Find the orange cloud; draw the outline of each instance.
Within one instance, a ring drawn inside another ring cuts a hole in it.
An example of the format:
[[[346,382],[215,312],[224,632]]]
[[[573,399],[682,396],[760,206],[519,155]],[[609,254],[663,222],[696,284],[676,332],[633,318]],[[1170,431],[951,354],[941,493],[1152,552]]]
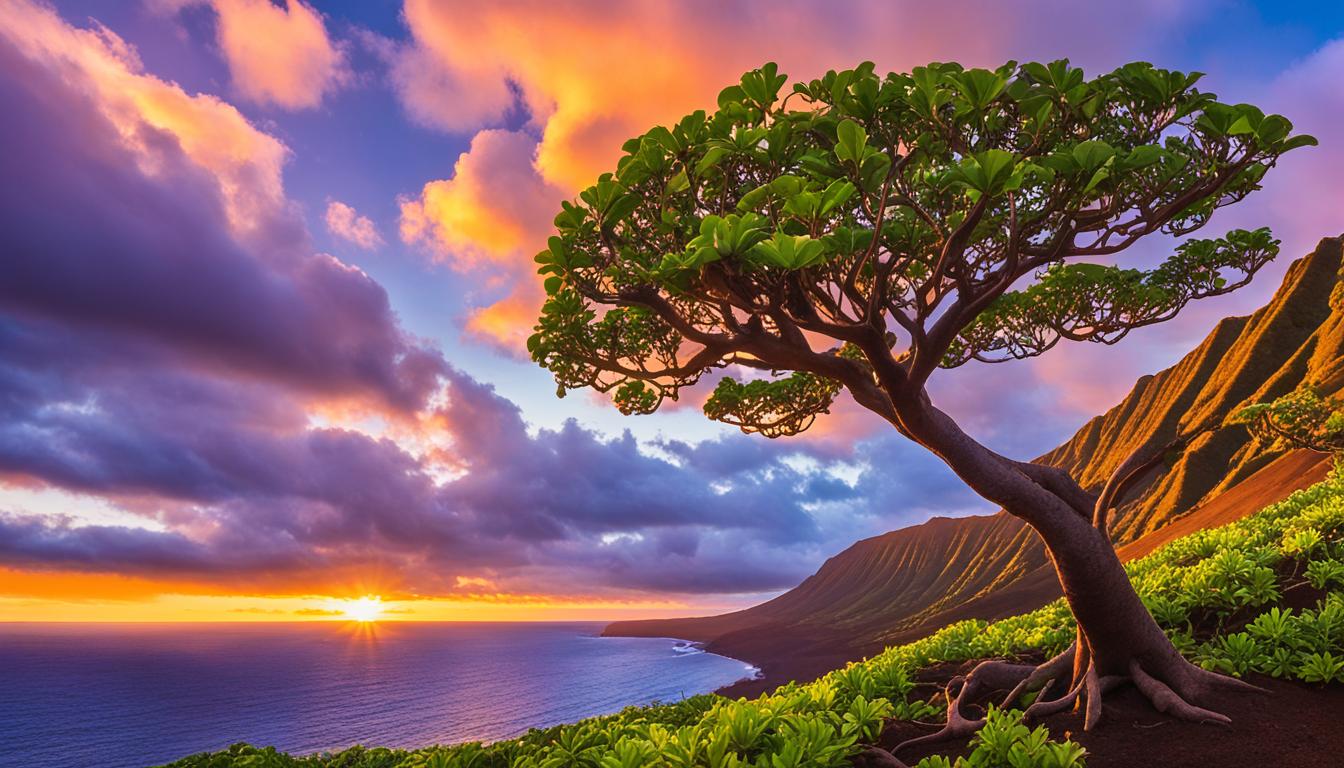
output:
[[[494,129],[477,132],[468,150],[459,156],[450,179],[427,182],[418,197],[401,201],[401,234],[403,241],[428,245],[437,259],[459,268],[470,268],[484,261],[508,264],[517,263],[519,253],[528,249],[527,260],[544,240],[563,193],[542,178],[533,162],[537,142],[525,133]]]
[[[515,95],[498,71],[473,72],[469,60],[449,64],[433,49],[421,46],[413,46],[391,54],[390,78],[410,118],[423,126],[458,132],[470,132],[484,125],[495,125],[501,123],[516,99]]]
[[[476,577],[460,575],[456,577],[456,587],[460,589],[466,588],[491,589],[495,587],[493,581],[487,578],[481,577]]]
[[[969,64],[996,65],[1011,57],[1053,58],[1083,52],[1089,63],[1110,66],[1145,52],[1158,37],[1152,28],[1164,29],[1191,4],[1141,0],[1122,9],[1062,7],[1053,2],[941,4],[869,2],[843,6],[795,1],[768,4],[703,0],[675,3],[635,0],[617,5],[600,2],[551,3],[535,0],[501,3],[458,3],[406,0],[403,14],[414,41],[393,56],[392,81],[408,113],[418,122],[459,133],[487,127],[479,137],[517,136],[511,177],[506,195],[443,195],[432,181],[415,205],[403,208],[403,235],[417,241],[430,231],[456,262],[486,256],[497,263],[516,259],[515,275],[530,274],[530,257],[545,244],[555,206],[533,209],[535,201],[573,195],[615,164],[622,142],[654,125],[668,123],[695,109],[713,106],[716,94],[744,71],[772,59],[797,80],[869,59],[894,70],[953,57]],[[493,308],[472,318],[471,330],[496,338],[520,336],[534,319],[515,312],[524,296],[536,296],[536,287],[526,280],[522,288],[503,299],[514,306]],[[540,141],[528,147],[520,135],[495,130],[513,112],[527,113]],[[522,328],[504,330],[505,322],[524,321]]]
[[[526,339],[535,323],[544,300],[542,290],[533,277],[529,276],[524,280],[520,280],[515,284],[511,293],[503,299],[475,311],[468,317],[467,330],[470,335],[495,344],[517,356],[525,356]]]
[[[0,596],[48,601],[76,602],[85,601],[110,602],[151,599],[168,589],[181,590],[182,586],[134,576],[63,571],[32,571],[0,566]]]
[[[298,585],[281,590],[232,592],[208,585],[168,580],[154,580],[111,574],[29,571],[0,567],[0,621],[78,621],[82,622],[165,621],[279,621],[340,619],[346,614],[334,607],[357,593],[339,585]],[[382,620],[460,621],[479,620],[607,620],[684,614],[690,605],[685,599],[584,595],[555,596],[495,591],[492,581],[477,577],[458,577],[458,589],[483,591],[431,598],[393,592],[382,593],[384,607]],[[725,608],[741,607],[726,603]]]
[[[523,132],[492,129],[477,132],[468,150],[459,156],[451,178],[427,182],[418,197],[401,200],[400,235],[405,242],[424,246],[435,260],[461,270],[484,269],[492,274],[494,285],[508,284],[506,296],[469,315],[467,333],[497,344],[514,354],[521,354],[524,339],[541,305],[542,293],[534,272],[533,255],[544,244],[552,218],[565,194],[557,187],[543,179],[533,162],[537,141]]]
[[[217,180],[235,234],[246,237],[274,224],[276,215],[288,209],[281,173],[288,151],[280,141],[252,126],[233,106],[209,94],[188,95],[177,85],[146,73],[135,49],[103,25],[84,30],[67,25],[52,9],[24,0],[0,0],[0,15],[7,20],[0,32],[26,56],[61,73],[95,96],[98,107],[121,134],[126,146],[146,173],[154,176],[160,162],[159,142],[167,135],[177,142],[186,156]]]
[[[327,36],[321,13],[301,0],[285,0],[283,7],[268,0],[157,0],[157,6],[171,10],[195,4],[209,4],[217,15],[217,40],[229,68],[234,88],[244,98],[255,103],[273,105],[288,109],[304,109],[318,106],[326,95],[349,81],[350,75],[343,51]]]
[[[368,217],[359,215],[354,208],[340,201],[329,201],[324,218],[328,231],[366,250],[372,249],[382,244],[383,240],[374,224]]]

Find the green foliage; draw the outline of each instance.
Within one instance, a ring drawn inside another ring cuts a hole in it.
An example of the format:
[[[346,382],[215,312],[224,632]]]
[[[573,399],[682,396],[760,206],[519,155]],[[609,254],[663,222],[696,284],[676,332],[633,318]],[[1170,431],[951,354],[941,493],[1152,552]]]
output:
[[[554,374],[561,391],[584,386],[611,393],[624,413],[647,413],[710,370],[738,364],[781,377],[804,371],[835,389],[865,364],[918,363],[924,377],[933,367],[1034,356],[1064,339],[1111,343],[1132,329],[1171,318],[1191,300],[1228,292],[1246,283],[1279,249],[1269,230],[1234,231],[1219,239],[1188,240],[1160,267],[1148,271],[1093,264],[1158,231],[1183,236],[1203,227],[1214,211],[1250,195],[1282,154],[1315,141],[1291,134],[1291,123],[1248,104],[1226,104],[1196,87],[1200,76],[1135,62],[1092,78],[1064,60],[980,69],[945,62],[879,76],[871,61],[784,89],[787,78],[769,63],[720,92],[715,112],[698,111],[627,141],[617,167],[562,207],[546,249],[535,257],[548,297],[527,347],[533,359]],[[778,407],[710,407],[709,416],[779,436],[805,428],[821,409],[809,402],[800,418],[778,418]],[[842,349],[866,333],[869,344],[841,367]],[[811,347],[804,333],[836,342],[825,352]]]
[[[970,755],[957,758],[955,762],[942,755],[929,756],[919,762],[915,768],[1082,768],[1085,764],[1086,750],[1072,741],[1056,742],[1051,740],[1047,729],[1043,725],[1032,729],[1021,723],[1022,712],[1014,710],[1000,710],[991,706],[986,717],[986,725],[972,738]]]
[[[1304,680],[1309,682],[1328,683],[1337,681],[1344,682],[1344,658],[1337,657],[1329,651],[1322,653],[1303,654],[1298,670],[1298,675]]]
[[[711,418],[738,426],[753,425],[757,431],[767,436],[795,434],[806,429],[819,414],[826,412],[840,389],[833,381],[801,371],[781,379],[758,379],[743,383],[731,378],[722,378],[704,407],[705,413]]]
[[[517,738],[486,745],[474,743],[409,751],[356,747],[337,753],[297,757],[241,744],[217,753],[191,756],[172,764],[173,768],[483,768],[636,768],[792,768],[845,765],[863,744],[875,742],[887,718],[933,720],[943,716],[939,702],[915,698],[914,672],[928,665],[1027,654],[1055,655],[1073,640],[1075,628],[1067,605],[1061,600],[1029,613],[995,622],[962,621],[914,643],[891,647],[868,660],[852,663],[809,684],[791,683],[752,700],[701,695],[672,704],[628,708],[617,714],[529,732]],[[1316,684],[1344,684],[1344,584],[1338,576],[1344,549],[1344,474],[1339,473],[1241,521],[1185,536],[1126,566],[1137,591],[1180,649],[1206,667],[1236,676],[1254,672]],[[1075,743],[1050,741],[1047,730],[1022,726],[1018,712],[992,710],[965,758],[930,757],[918,763],[925,768],[1066,768],[1084,765],[1085,752]],[[1316,607],[1298,611],[1279,605],[1280,585],[1264,576],[1305,561],[1305,578],[1291,583],[1327,591]]]
[[[1021,722],[1021,711],[1004,711],[991,708],[987,714],[985,727],[977,732],[971,743],[972,749],[970,756],[957,761],[956,766],[970,768],[1072,768],[1084,765],[1085,749],[1070,741],[1054,742],[1050,740],[1048,731],[1043,725],[1031,730]]]
[[[1195,298],[1229,290],[1228,269],[1248,277],[1277,255],[1279,243],[1266,227],[1251,231],[1235,230],[1218,240],[1190,240],[1178,246],[1175,254],[1157,268],[1149,271],[1086,263],[1056,263],[1041,273],[1036,283],[1020,291],[1005,293],[971,323],[947,353],[947,363],[956,366],[973,359],[994,362],[1040,354],[1060,339],[1081,338],[1104,343],[1116,342],[1132,329],[1169,319]]]
[[[1344,562],[1332,560],[1314,560],[1308,563],[1306,570],[1306,579],[1314,587],[1318,589],[1326,589],[1333,586],[1344,587]]]

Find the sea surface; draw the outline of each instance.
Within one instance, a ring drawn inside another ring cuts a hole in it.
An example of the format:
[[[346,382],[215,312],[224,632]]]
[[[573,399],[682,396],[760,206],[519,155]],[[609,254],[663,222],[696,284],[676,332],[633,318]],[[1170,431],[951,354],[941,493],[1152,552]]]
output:
[[[470,740],[499,740],[528,730],[616,711],[627,705],[676,700],[712,690],[755,673],[750,666],[671,639],[597,638],[601,623],[380,623],[370,626],[342,622],[296,624],[118,625],[0,624],[0,766],[140,768],[244,741],[299,753],[338,749],[358,743],[409,748]]]

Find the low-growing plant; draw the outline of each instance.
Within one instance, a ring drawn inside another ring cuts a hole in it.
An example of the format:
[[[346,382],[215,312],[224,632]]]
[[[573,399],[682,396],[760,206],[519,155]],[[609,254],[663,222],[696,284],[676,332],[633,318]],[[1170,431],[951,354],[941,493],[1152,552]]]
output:
[[[1086,750],[1072,741],[1055,742],[1050,739],[1049,731],[1042,725],[1032,729],[1022,724],[1022,712],[1015,710],[1001,710],[991,707],[986,716],[985,726],[976,733],[971,742],[971,753],[952,764],[956,768],[1079,768],[1084,765]]]
[[[1295,639],[1296,626],[1291,608],[1282,609],[1274,607],[1247,624],[1246,631],[1252,636],[1271,644],[1280,645],[1292,645]]]
[[[1296,557],[1307,557],[1316,553],[1325,543],[1319,531],[1313,528],[1303,528],[1305,529],[1291,531],[1285,534],[1283,541],[1282,549],[1285,554]]]
[[[1344,586],[1344,562],[1332,560],[1314,560],[1307,563],[1305,575],[1308,582],[1315,588],[1324,590],[1333,585]]]
[[[1260,671],[1277,678],[1285,678],[1293,676],[1297,671],[1298,667],[1296,653],[1285,647],[1274,648],[1265,658],[1261,664]]]
[[[1268,658],[1258,645],[1256,640],[1245,632],[1241,632],[1217,638],[1211,645],[1210,652],[1205,655],[1208,661],[1204,666],[1211,669],[1241,676],[1258,669]]]
[[[877,699],[871,702],[866,700],[863,696],[859,696],[851,704],[849,710],[842,716],[845,723],[844,731],[852,733],[860,740],[870,742],[876,740],[879,735],[885,719],[891,715],[893,708],[890,702],[885,699]]]
[[[1339,658],[1328,652],[1303,654],[1298,671],[1302,679],[1309,682],[1326,683],[1337,681],[1344,682],[1344,658]]]

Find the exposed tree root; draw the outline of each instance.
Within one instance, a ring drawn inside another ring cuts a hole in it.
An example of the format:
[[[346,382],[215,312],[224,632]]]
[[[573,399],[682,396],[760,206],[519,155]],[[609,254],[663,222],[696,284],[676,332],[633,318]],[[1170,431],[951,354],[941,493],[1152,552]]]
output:
[[[1267,689],[1237,678],[1209,671],[1191,664],[1188,671],[1197,679],[1197,684],[1206,689],[1219,688],[1235,692],[1257,693],[1266,694],[1270,693]]]
[[[1007,689],[1018,685],[1038,668],[1029,665],[992,660],[981,662],[967,675],[954,677],[947,685],[944,693],[948,703],[945,726],[935,733],[901,742],[892,752],[919,745],[972,736],[985,724],[984,718],[969,720],[961,713],[961,704],[975,699],[981,692]]]
[[[909,768],[906,764],[894,756],[891,752],[876,746],[869,746],[853,758],[852,765],[856,768]]]
[[[1018,683],[1005,698],[1003,706],[1009,706],[1027,692],[1041,689],[1043,697],[1048,692],[1047,688],[1052,685],[1054,681],[1067,671],[1071,671],[1074,664],[1077,646],[1077,640],[1067,648],[1067,649],[1051,659],[1033,669],[1028,676]]]
[[[1207,722],[1230,726],[1231,720],[1225,715],[1190,704],[1168,686],[1145,672],[1137,660],[1130,663],[1130,677],[1138,688],[1153,704],[1158,711],[1191,722]]]
[[[994,660],[981,662],[968,675],[955,677],[946,685],[947,712],[945,725],[937,732],[904,741],[893,748],[892,753],[944,741],[969,738],[985,725],[985,718],[969,718],[961,709],[990,692],[1007,690],[1008,694],[998,706],[1004,709],[1012,708],[1026,693],[1039,692],[1035,700],[1022,714],[1025,722],[1043,719],[1072,707],[1083,712],[1085,732],[1091,730],[1101,721],[1104,696],[1125,683],[1132,683],[1153,705],[1157,711],[1187,721],[1228,726],[1230,719],[1222,714],[1196,705],[1192,700],[1212,700],[1218,691],[1261,692],[1265,690],[1241,680],[1207,671],[1179,657],[1161,660],[1150,670],[1137,658],[1131,659],[1126,674],[1101,674],[1085,637],[1080,633],[1078,640],[1062,653],[1037,666]],[[1049,698],[1050,691],[1058,685],[1069,685],[1068,689],[1056,698]],[[860,765],[901,766],[900,761],[893,758],[894,762],[867,762]],[[873,755],[870,760],[884,760]]]
[[[1079,680],[1065,695],[1057,699],[1043,700],[1039,697],[1023,712],[1023,718],[1026,722],[1030,722],[1034,719],[1041,719],[1063,711],[1074,705],[1078,700],[1084,688],[1086,676],[1083,680]]]

